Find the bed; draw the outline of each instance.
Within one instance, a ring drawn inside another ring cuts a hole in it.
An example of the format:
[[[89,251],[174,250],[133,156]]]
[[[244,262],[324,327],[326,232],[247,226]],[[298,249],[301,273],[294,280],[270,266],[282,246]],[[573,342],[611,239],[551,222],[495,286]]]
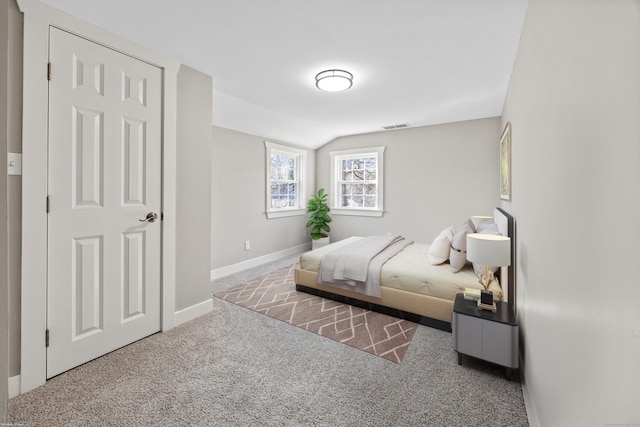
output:
[[[466,287],[482,288],[471,264],[467,265],[460,271],[454,274],[448,262],[437,266],[432,266],[426,258],[431,244],[413,243],[407,246],[399,253],[388,260],[381,269],[380,286],[381,298],[370,296],[324,283],[317,283],[320,261],[324,255],[358,240],[358,237],[352,237],[306,253],[300,257],[300,267],[296,269],[294,278],[297,290],[405,319],[447,331],[451,331],[451,317],[453,302],[457,293],[463,292]],[[515,311],[516,291],[514,278],[515,230],[513,217],[499,207],[494,210],[493,220],[500,234],[511,238],[511,266],[502,268],[496,274],[500,283],[493,283],[491,289],[497,298],[509,303]]]

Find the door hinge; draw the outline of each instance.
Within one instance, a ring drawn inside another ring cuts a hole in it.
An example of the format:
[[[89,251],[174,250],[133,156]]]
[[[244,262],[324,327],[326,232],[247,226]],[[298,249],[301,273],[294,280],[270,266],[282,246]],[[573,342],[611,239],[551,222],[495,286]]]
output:
[[[50,213],[50,198],[47,194],[46,199],[46,212],[47,214]]]
[[[52,63],[48,62],[47,67],[47,80],[51,81],[51,64]]]
[[[160,216],[161,222],[164,218],[164,214],[165,213],[161,212]]]
[[[49,347],[49,331],[47,328],[45,331],[45,347]]]

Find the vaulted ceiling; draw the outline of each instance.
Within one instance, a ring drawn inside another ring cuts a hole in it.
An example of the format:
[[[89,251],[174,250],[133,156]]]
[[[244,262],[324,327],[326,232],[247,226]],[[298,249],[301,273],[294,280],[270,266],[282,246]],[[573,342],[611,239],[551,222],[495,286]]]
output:
[[[85,0],[40,0],[45,3],[175,59],[213,77],[213,124],[219,126],[315,149],[339,136],[382,131],[384,126],[403,124],[418,126],[496,116],[501,114],[527,7],[527,0]],[[322,92],[315,87],[315,74],[333,68],[348,70],[354,75],[353,86],[347,91],[334,93]]]

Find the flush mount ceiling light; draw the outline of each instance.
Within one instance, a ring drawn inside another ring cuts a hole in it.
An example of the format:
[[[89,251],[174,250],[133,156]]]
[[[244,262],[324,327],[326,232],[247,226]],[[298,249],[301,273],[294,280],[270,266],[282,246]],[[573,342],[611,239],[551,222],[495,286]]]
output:
[[[316,86],[321,90],[331,92],[343,91],[349,89],[352,85],[353,75],[346,71],[333,69],[335,70],[328,70],[318,73],[315,78],[316,80]]]

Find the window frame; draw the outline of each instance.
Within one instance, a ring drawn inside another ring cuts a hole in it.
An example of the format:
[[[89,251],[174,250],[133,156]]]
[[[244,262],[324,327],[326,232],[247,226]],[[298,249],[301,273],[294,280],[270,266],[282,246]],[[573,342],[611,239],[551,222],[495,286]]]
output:
[[[266,150],[266,175],[265,211],[268,219],[303,215],[306,213],[306,208],[304,196],[306,193],[306,175],[307,151],[300,149],[280,144],[264,141]],[[298,189],[297,194],[297,207],[273,208],[271,205],[271,187],[272,183],[271,174],[271,164],[273,155],[279,155],[277,154],[293,157],[295,160],[295,168],[297,176]]]
[[[330,151],[330,186],[331,190],[330,203],[331,213],[337,215],[369,216],[370,217],[382,217],[384,212],[384,156],[385,146],[380,146],[357,149]],[[342,171],[340,165],[342,160],[365,157],[371,157],[376,156],[376,175],[377,205],[375,208],[357,207],[344,207],[340,206],[340,194],[339,187],[341,180],[339,175]]]

